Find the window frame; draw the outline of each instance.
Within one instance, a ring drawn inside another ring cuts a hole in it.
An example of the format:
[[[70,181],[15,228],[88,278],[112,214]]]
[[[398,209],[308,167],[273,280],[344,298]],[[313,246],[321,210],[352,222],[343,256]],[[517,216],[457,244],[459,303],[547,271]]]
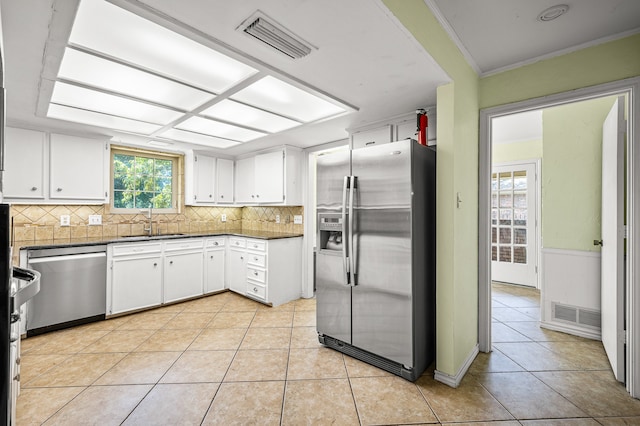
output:
[[[176,154],[140,149],[116,146],[112,146],[110,152],[110,178],[109,182],[111,195],[109,204],[110,212],[114,214],[138,214],[141,212],[148,211],[148,207],[132,208],[121,208],[114,205],[116,192],[114,186],[115,171],[114,164],[114,156],[119,154],[139,157],[150,158],[156,160],[172,160],[172,167],[171,186],[172,200],[172,208],[153,208],[153,213],[166,214],[178,214],[180,203],[178,199],[179,193],[178,187],[180,183],[179,174],[180,155]]]

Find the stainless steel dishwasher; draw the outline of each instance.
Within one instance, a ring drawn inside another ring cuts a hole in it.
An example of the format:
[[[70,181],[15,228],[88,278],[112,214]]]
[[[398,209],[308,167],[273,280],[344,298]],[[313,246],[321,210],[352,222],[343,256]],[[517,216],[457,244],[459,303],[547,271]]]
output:
[[[27,250],[28,267],[41,273],[40,292],[27,303],[27,318],[26,327],[28,336],[94,321],[104,319],[106,310],[106,245],[101,245]]]

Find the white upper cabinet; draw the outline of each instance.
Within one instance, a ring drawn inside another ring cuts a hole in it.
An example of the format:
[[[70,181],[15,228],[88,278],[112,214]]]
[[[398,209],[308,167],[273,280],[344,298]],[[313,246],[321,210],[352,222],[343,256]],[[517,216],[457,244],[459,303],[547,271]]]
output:
[[[236,204],[256,203],[255,195],[254,166],[254,157],[237,160],[235,163],[235,200]]]
[[[233,203],[234,189],[234,162],[231,160],[218,158],[216,161],[217,165],[216,170],[216,201],[219,203]]]
[[[33,199],[42,200],[45,196],[44,185],[46,136],[44,132],[6,127],[5,133],[6,137],[5,156],[4,189],[3,193],[5,198]]]
[[[229,159],[217,158],[211,156],[194,153],[187,153],[185,156],[185,205],[192,205],[230,204],[234,202],[234,161]]]
[[[109,150],[108,141],[57,134],[48,134],[44,132],[13,128],[6,128],[6,154],[4,182],[4,196],[9,200],[13,199],[28,203],[78,203],[101,204],[108,201]]]
[[[301,172],[302,150],[290,147],[285,147],[275,151],[261,153],[254,156],[242,159],[236,161],[235,180],[235,196],[236,204],[258,203],[263,204],[288,205],[302,205]]]
[[[415,112],[393,117],[353,129],[349,129],[351,146],[355,149],[408,139],[418,140],[417,131],[417,116]],[[436,145],[436,128],[437,120],[435,107],[429,107],[427,113],[428,121],[427,134],[428,146]]]
[[[201,155],[195,155],[194,160],[195,184],[194,203],[216,203],[215,193],[216,160],[216,159],[212,157]]]
[[[255,181],[254,190],[257,203],[279,203],[284,202],[284,154],[283,150],[264,154],[256,155],[254,166],[254,183]]]
[[[392,128],[390,124],[375,128],[356,132],[351,135],[353,149],[356,149],[370,146],[383,144],[391,142],[392,138]]]
[[[65,135],[50,134],[50,198],[55,199],[86,200],[96,200],[105,201],[107,197],[104,168],[109,146],[102,141]]]

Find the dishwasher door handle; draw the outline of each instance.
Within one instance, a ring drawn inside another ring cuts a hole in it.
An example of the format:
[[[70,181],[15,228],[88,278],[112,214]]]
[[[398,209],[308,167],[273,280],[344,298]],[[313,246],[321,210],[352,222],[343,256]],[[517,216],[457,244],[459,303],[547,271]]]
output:
[[[98,252],[96,253],[76,254],[56,256],[46,257],[33,258],[29,258],[28,263],[31,264],[46,263],[63,261],[76,260],[88,259],[95,258],[106,257],[106,252]]]

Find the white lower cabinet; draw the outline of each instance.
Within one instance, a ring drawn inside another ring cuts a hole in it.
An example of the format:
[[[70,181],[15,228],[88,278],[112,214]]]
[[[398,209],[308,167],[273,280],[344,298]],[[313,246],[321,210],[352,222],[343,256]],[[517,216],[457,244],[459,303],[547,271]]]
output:
[[[164,259],[164,287],[163,302],[167,303],[198,296],[203,294],[203,254],[201,250],[199,253],[177,253],[165,254]]]
[[[243,249],[236,249],[230,248],[227,265],[227,278],[228,288],[233,291],[242,294],[244,294],[246,290],[246,251]]]
[[[226,274],[229,289],[267,304],[278,305],[299,298],[301,294],[301,263],[302,237],[267,240],[235,237],[229,237],[229,248]]]
[[[162,264],[161,243],[139,243],[113,246],[108,249],[111,259],[108,273],[109,277],[110,289],[107,295],[107,311],[109,315],[155,306],[162,303]]]
[[[150,242],[109,244],[108,249],[108,268],[107,315],[113,315],[156,306],[227,289],[274,306],[299,298],[301,294],[301,267],[302,237],[266,240],[231,236],[221,236],[212,238],[189,238]]]
[[[225,274],[226,250],[225,237],[209,239],[205,242],[204,274],[204,293],[210,293],[220,291],[225,289]]]

